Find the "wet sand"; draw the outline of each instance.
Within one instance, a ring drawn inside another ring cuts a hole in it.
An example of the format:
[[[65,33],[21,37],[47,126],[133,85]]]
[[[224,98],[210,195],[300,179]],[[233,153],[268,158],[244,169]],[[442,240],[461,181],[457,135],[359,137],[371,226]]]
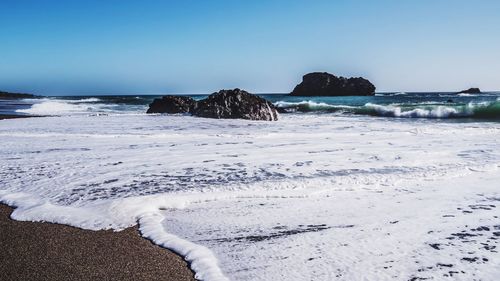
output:
[[[107,231],[96,231],[84,230],[68,226],[49,223],[15,221],[9,218],[13,209],[0,203],[0,280],[6,281],[11,280],[177,280],[195,280],[193,272],[189,269],[188,264],[179,256],[146,240],[140,236],[137,227],[132,227],[119,232]]]

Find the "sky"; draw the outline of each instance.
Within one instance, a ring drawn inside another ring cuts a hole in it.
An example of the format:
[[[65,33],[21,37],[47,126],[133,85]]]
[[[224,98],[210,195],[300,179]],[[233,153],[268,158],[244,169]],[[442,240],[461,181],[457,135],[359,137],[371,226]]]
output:
[[[314,0],[197,1],[191,0],[167,1],[87,0],[83,1],[21,0],[0,0],[0,90],[51,95],[114,94],[209,93],[222,89],[238,87],[254,93],[289,93],[306,72],[325,71],[341,76],[362,76],[373,82],[379,91],[456,91],[471,87],[479,87],[483,90],[500,90],[500,1],[432,0],[407,1],[403,0]]]

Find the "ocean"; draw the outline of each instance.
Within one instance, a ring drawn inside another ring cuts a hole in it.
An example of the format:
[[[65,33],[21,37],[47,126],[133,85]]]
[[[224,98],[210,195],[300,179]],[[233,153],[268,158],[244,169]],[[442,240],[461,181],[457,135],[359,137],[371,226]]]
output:
[[[290,113],[332,114],[343,115],[361,115],[403,118],[455,119],[459,118],[464,119],[488,120],[492,121],[500,119],[500,92],[491,92],[476,94],[435,93],[379,93],[374,96],[330,97],[295,97],[282,94],[261,94],[261,96],[271,101],[277,106]],[[131,95],[117,96],[61,96],[38,99],[27,99],[19,101],[0,101],[0,114],[27,114],[50,115],[85,114],[97,114],[144,113],[153,99],[161,96],[147,95]],[[203,99],[208,95],[191,95],[195,99]]]
[[[156,96],[63,96],[0,102],[0,114],[51,115],[46,117],[0,120],[0,201],[17,208],[11,216],[17,220],[57,222],[91,230],[106,229],[120,230],[138,223],[143,237],[183,255],[199,280],[495,280],[500,274],[500,256],[498,252],[500,237],[500,93],[491,92],[475,95],[444,93],[382,93],[372,97],[291,97],[284,95],[261,95],[285,111],[276,122],[207,119],[183,115],[144,114],[148,105]]]

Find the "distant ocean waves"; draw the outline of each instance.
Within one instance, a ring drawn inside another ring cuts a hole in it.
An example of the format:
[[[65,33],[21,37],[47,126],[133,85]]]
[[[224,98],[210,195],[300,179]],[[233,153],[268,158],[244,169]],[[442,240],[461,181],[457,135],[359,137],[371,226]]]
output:
[[[435,103],[429,102],[402,104],[387,104],[387,105],[372,103],[367,103],[361,106],[341,105],[336,105],[319,102],[309,101],[293,102],[279,101],[274,104],[288,113],[303,113],[307,112],[320,113],[333,113],[362,115],[405,118],[467,118],[490,119],[500,119],[500,100],[488,102],[470,102],[465,104],[443,103]]]
[[[116,96],[112,97],[65,97],[36,99],[24,100],[32,103],[31,108],[17,109],[16,112],[19,113],[38,115],[70,115],[93,114],[108,114],[139,113],[145,112],[149,98],[146,100],[138,96]]]
[[[269,100],[284,113],[300,114],[305,113],[321,115],[326,114],[340,114],[346,116],[372,116],[401,118],[454,119],[500,120],[500,93],[487,93],[475,95],[446,93],[400,93],[379,94],[369,97],[311,97],[305,98],[286,95],[260,95]],[[25,99],[15,103],[11,102],[0,104],[0,111],[12,114],[53,115],[63,116],[74,115],[144,114],[152,101],[159,96],[145,95],[137,96],[82,96],[78,97],[72,96],[50,97],[39,99]],[[206,96],[190,96],[197,100]]]

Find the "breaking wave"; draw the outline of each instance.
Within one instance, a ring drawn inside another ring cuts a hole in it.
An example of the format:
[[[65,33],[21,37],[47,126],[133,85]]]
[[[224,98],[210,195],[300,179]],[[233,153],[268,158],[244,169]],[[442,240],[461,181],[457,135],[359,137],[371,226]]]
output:
[[[276,106],[286,113],[306,112],[325,113],[351,114],[362,115],[390,117],[403,118],[468,118],[491,119],[500,119],[500,102],[497,98],[497,101],[491,102],[472,103],[462,104],[438,104],[434,103],[406,104],[394,104],[384,105],[372,103],[367,103],[361,106],[333,105],[325,103],[318,103],[313,101],[291,102],[280,101],[275,103]]]
[[[95,103],[100,101],[96,98],[87,98],[89,99],[74,100],[70,100],[44,99],[32,105],[31,108],[25,109],[20,109],[15,112],[33,114],[37,115],[66,114],[74,114],[81,113],[98,112],[102,111],[105,106],[102,104]]]
[[[19,109],[15,112],[36,115],[70,115],[108,113],[136,113],[140,108],[142,111],[143,106],[131,105],[124,105],[114,102],[108,102],[99,98],[91,97],[93,98],[71,99],[56,99],[52,98],[36,99],[30,99],[25,101],[33,102],[32,107],[25,109]]]
[[[438,94],[417,94],[413,95],[406,93],[391,93],[372,98],[358,97],[324,98],[305,100],[298,100],[287,96],[276,98],[272,96],[267,96],[282,113],[298,113],[329,114],[361,116],[376,116],[400,118],[417,118],[440,119],[455,118],[488,119],[500,120],[500,99],[497,94],[492,93],[478,97],[455,95],[451,98],[445,97]],[[42,115],[76,115],[145,114],[149,104],[156,96],[100,96],[98,97],[54,97],[38,99],[26,99],[27,105],[12,110],[23,114]]]
[[[295,102],[277,101],[274,105],[289,112],[306,112],[323,111],[334,112],[339,111],[345,109],[353,109],[356,107],[344,105],[332,105],[325,103],[310,101]]]
[[[397,92],[395,93],[376,93],[375,96],[383,97],[400,96],[404,96],[408,94],[405,92]]]

